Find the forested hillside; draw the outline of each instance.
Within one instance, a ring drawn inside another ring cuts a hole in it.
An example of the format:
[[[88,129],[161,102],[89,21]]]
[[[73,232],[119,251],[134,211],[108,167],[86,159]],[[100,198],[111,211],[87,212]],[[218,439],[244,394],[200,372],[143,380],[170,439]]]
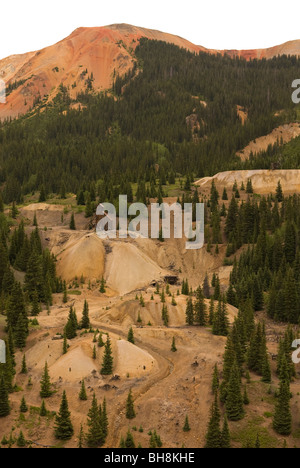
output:
[[[168,176],[176,174],[200,177],[241,166],[235,153],[250,141],[271,131],[274,127],[297,119],[297,110],[291,99],[291,83],[300,73],[300,58],[283,56],[269,60],[249,61],[201,53],[198,55],[164,42],[142,39],[135,52],[136,66],[128,76],[123,77],[115,76],[114,88],[109,92],[98,95],[93,91],[93,70],[86,70],[86,92],[77,96],[76,103],[69,96],[69,90],[61,84],[60,93],[49,106],[38,99],[30,114],[16,121],[3,123],[0,130],[0,178],[5,202],[20,201],[23,195],[44,187],[46,193],[60,193],[63,189],[76,194],[83,188],[87,191],[92,184],[108,179],[116,194],[130,183],[142,180],[149,183],[158,169]],[[244,124],[237,112],[238,105],[248,114]],[[250,163],[256,166],[271,165],[271,155],[266,162]]]

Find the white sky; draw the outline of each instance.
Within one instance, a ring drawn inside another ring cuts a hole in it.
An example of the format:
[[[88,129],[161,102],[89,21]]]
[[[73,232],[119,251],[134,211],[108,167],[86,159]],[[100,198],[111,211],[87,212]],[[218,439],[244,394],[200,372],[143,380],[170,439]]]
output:
[[[11,2],[2,0],[0,8],[0,59],[13,54],[37,50],[55,43],[67,36],[76,28],[82,26],[102,26],[115,23],[127,23],[152,29],[156,29],[181,36],[196,44],[209,48],[224,49],[237,49],[264,48],[280,44],[290,40],[300,39],[299,22],[300,4],[299,0],[280,1],[276,0],[178,0],[70,0],[49,0],[45,2],[38,0],[15,0]]]

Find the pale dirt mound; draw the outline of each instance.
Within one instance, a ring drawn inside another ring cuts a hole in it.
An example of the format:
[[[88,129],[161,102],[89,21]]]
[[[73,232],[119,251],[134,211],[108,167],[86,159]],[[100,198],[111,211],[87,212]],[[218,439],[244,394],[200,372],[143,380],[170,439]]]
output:
[[[266,151],[269,145],[274,145],[278,142],[279,144],[283,143],[284,144],[289,142],[296,137],[300,136],[300,123],[291,123],[279,127],[275,129],[269,134],[256,139],[257,140],[252,141],[241,151],[237,152],[237,156],[238,156],[244,161],[249,159],[251,151],[254,155],[262,151]]]
[[[163,305],[160,300],[160,296],[154,294],[154,301],[150,300],[150,294],[143,295],[145,303],[145,307],[143,307],[139,304],[139,300],[134,300],[123,302],[113,307],[103,315],[101,317],[102,323],[113,324],[117,324],[127,331],[132,326],[136,326],[138,323],[138,319],[140,315],[142,321],[139,325],[144,327],[146,326],[149,331],[154,327],[161,327],[165,328],[162,318],[162,309]],[[166,298],[166,305],[168,310],[169,322],[169,327],[171,328],[186,327],[186,312],[187,296],[176,296],[177,305],[173,306],[169,297]],[[234,307],[230,305],[227,305],[228,317],[231,324],[237,316],[238,310]],[[207,312],[209,311],[210,300],[206,300]],[[217,302],[215,302],[215,309],[217,306]]]
[[[105,252],[102,242],[96,234],[84,234],[76,231],[71,236],[69,233],[69,238],[63,246],[63,249],[57,258],[57,272],[65,281],[73,281],[76,276],[79,280],[83,274],[84,280],[92,280],[90,281],[100,280],[104,274]]]
[[[117,343],[117,357],[116,366],[114,369],[114,373],[122,377],[126,377],[128,373],[130,377],[141,377],[148,374],[156,368],[157,366],[156,360],[147,352],[128,342],[120,339]]]
[[[55,205],[44,203],[35,203],[22,208],[20,211],[22,216],[28,219],[32,222],[35,214],[37,219],[38,225],[43,227],[47,226],[47,227],[61,224],[61,220],[64,208],[62,205]]]
[[[214,180],[219,190],[224,187],[231,189],[236,181],[240,187],[242,183],[246,184],[248,179],[251,179],[254,191],[256,193],[264,195],[271,193],[275,193],[278,181],[280,181],[284,192],[287,194],[294,193],[300,193],[300,170],[248,170],[243,171],[231,171],[219,173],[213,177],[206,177],[196,182],[196,185],[203,188],[210,187],[212,180]]]
[[[107,257],[106,271],[105,276],[108,287],[122,295],[124,295],[134,290],[142,288],[148,285],[151,281],[161,279],[165,273],[154,261],[141,251],[133,244],[125,242],[115,242],[111,244],[112,248],[112,252]]]
[[[59,358],[54,364],[49,367],[49,373],[53,381],[57,381],[61,376],[65,381],[72,382],[76,382],[90,375],[94,371],[99,372],[98,362],[92,359],[92,351],[93,347],[92,344],[85,343],[81,343],[75,347],[70,349],[67,353]]]

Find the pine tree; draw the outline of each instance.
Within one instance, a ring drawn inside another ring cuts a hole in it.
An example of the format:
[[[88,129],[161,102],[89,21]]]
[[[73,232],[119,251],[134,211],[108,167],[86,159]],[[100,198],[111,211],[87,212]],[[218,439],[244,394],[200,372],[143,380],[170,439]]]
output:
[[[130,392],[129,392],[126,404],[126,418],[130,420],[130,419],[134,419],[136,416],[135,410],[134,408],[134,404],[133,399],[132,392],[130,389]]]
[[[22,431],[21,431],[17,439],[17,446],[20,448],[25,448],[27,444],[26,440]]]
[[[132,433],[128,430],[126,438],[124,442],[124,448],[131,449],[135,449],[136,447]]]
[[[67,354],[68,350],[68,345],[66,331],[64,331],[63,344],[63,355]]]
[[[78,442],[77,447],[78,449],[82,449],[84,444],[84,438],[85,438],[82,424],[81,423],[80,431],[78,437]]]
[[[47,415],[47,411],[45,403],[45,401],[43,398],[40,410],[40,416],[42,417],[46,417]]]
[[[221,440],[220,417],[220,413],[218,401],[218,396],[216,392],[215,396],[215,400],[211,408],[211,414],[206,435],[206,443],[205,448],[210,449],[221,449]]]
[[[291,434],[292,424],[292,419],[290,405],[290,378],[288,366],[285,355],[284,357],[283,355],[282,362],[280,380],[280,384],[279,393],[277,401],[275,408],[275,412],[273,420],[273,427],[278,434],[287,436]]]
[[[212,387],[212,391],[214,395],[219,389],[220,384],[219,379],[219,375],[218,368],[217,364],[215,364],[213,376]]]
[[[194,309],[193,302],[191,297],[189,297],[187,301],[186,312],[186,321],[187,325],[191,326],[194,325]]]
[[[86,436],[86,441],[89,448],[95,448],[102,447],[105,441],[105,439],[101,425],[99,416],[99,412],[98,403],[94,393],[91,407],[88,413],[88,419],[87,423],[89,427],[88,432]]]
[[[101,375],[111,375],[113,372],[113,358],[112,354],[111,343],[109,335],[107,335],[107,338],[105,346],[105,350],[103,358],[103,362],[101,371]]]
[[[86,387],[85,389],[85,382],[83,378],[81,385],[81,389],[79,395],[79,399],[82,401],[87,401],[88,397],[87,399]]]
[[[100,293],[102,293],[102,294],[106,293],[106,286],[105,288],[106,283],[104,279],[104,277],[102,277],[100,285]]]
[[[100,348],[105,346],[105,344],[103,340],[103,333],[101,332],[99,333],[98,342],[98,347],[100,347]]]
[[[41,389],[40,392],[40,397],[43,398],[48,398],[52,396],[51,385],[50,377],[49,374],[48,369],[48,365],[46,361],[45,365],[44,370],[40,384]]]
[[[68,318],[68,321],[65,328],[65,332],[67,339],[71,340],[75,338],[77,336],[77,332],[78,324],[76,314],[71,305]]]
[[[203,327],[206,326],[207,320],[207,310],[206,305],[204,300],[204,296],[201,288],[199,287],[196,292],[196,301],[194,307],[194,317],[196,324]]]
[[[72,213],[69,227],[71,231],[72,230],[76,230],[75,217],[73,211]]]
[[[1,376],[0,383],[0,418],[8,416],[10,413],[10,406],[7,388],[5,384],[5,382],[3,376]]]
[[[230,438],[231,440],[229,428],[228,421],[226,414],[225,414],[223,427],[221,435],[221,448],[224,449],[231,449]]]
[[[71,420],[71,414],[69,410],[66,393],[64,390],[63,394],[60,408],[59,412],[56,417],[55,424],[55,437],[60,440],[69,440],[73,437],[74,431],[73,426]]]
[[[89,307],[87,302],[85,299],[83,313],[82,315],[81,328],[85,329],[89,329],[90,327],[89,311]]]
[[[243,402],[245,406],[246,404],[246,406],[250,404],[250,401],[248,395],[246,386],[245,386],[243,398]]]
[[[20,411],[21,413],[25,413],[28,412],[28,407],[26,403],[25,397],[23,395],[20,406]]]
[[[243,399],[241,392],[241,384],[239,371],[236,359],[235,360],[231,372],[230,379],[228,385],[226,403],[226,413],[229,420],[233,421],[237,421],[241,420],[244,416]]]
[[[22,362],[21,374],[27,374],[28,372],[26,361],[26,357],[24,353],[23,357]]]
[[[127,339],[128,341],[129,342],[133,344],[135,344],[135,342],[133,329],[132,326],[129,330]]]
[[[191,429],[189,424],[189,420],[188,415],[186,415],[185,422],[183,429],[184,432],[189,432]]]
[[[92,357],[95,361],[97,357],[96,347],[95,345],[93,348],[93,353]]]
[[[15,331],[15,341],[16,347],[22,350],[22,349],[26,347],[26,342],[28,334],[28,321],[27,316],[20,313],[18,319]]]
[[[107,408],[106,399],[104,398],[102,406],[102,408],[101,408],[101,404],[99,410],[100,424],[104,435],[105,440],[107,438],[108,434],[108,429],[109,425],[107,413]],[[101,412],[100,410],[101,409]]]
[[[280,180],[279,180],[277,185],[276,192],[276,198],[279,203],[281,203],[282,202],[284,198],[283,194],[282,187]]]
[[[162,310],[162,320],[164,324],[164,326],[166,326],[167,327],[169,323],[169,318],[167,305],[165,304],[164,303]]]
[[[171,351],[173,352],[177,352],[176,341],[175,342],[175,338],[174,336],[172,340]]]

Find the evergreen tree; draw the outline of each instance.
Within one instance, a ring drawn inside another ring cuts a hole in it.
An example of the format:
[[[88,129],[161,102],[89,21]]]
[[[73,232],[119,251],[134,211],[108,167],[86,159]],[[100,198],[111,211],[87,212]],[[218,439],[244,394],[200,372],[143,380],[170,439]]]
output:
[[[171,350],[172,352],[176,352],[177,350],[175,338],[174,336],[172,340]]]
[[[40,384],[41,389],[40,392],[40,397],[44,399],[44,398],[48,398],[52,396],[51,385],[50,377],[49,374],[48,369],[48,365],[46,361],[44,368],[44,370]]]
[[[82,315],[81,328],[85,329],[89,329],[90,327],[89,311],[89,307],[87,302],[85,299],[83,313]]]
[[[81,389],[79,395],[79,399],[82,401],[87,401],[88,397],[87,399],[86,387],[85,389],[85,382],[83,378],[81,385]]]
[[[69,226],[70,230],[76,230],[75,217],[73,211],[71,217],[70,221],[70,225]]]
[[[131,449],[135,449],[136,447],[132,433],[128,430],[126,438],[124,442],[124,448]]]
[[[109,425],[107,413],[107,408],[106,399],[104,398],[102,406],[102,408],[101,408],[101,404],[99,410],[100,414],[99,416],[100,418],[100,422],[101,426],[105,439],[107,438],[108,434],[108,429]],[[101,412],[100,410],[101,409]]]
[[[194,325],[194,309],[193,302],[191,297],[189,297],[187,301],[186,312],[186,321],[187,325],[191,326]]]
[[[28,407],[26,403],[25,397],[23,395],[20,406],[20,411],[21,413],[25,413],[28,412]]]
[[[113,358],[112,354],[111,343],[109,335],[107,335],[107,338],[105,346],[105,350],[103,358],[103,362],[101,371],[101,375],[111,375],[113,372]]]
[[[228,421],[226,414],[225,413],[223,428],[221,434],[221,448],[224,449],[231,449],[230,438],[231,440],[229,428]]]
[[[228,385],[226,403],[226,413],[229,420],[233,421],[237,421],[241,420],[244,416],[243,399],[241,392],[241,384],[239,371],[236,359],[233,364],[229,381]]]
[[[21,431],[17,439],[17,446],[20,448],[25,448],[27,444],[26,440],[22,431]]]
[[[136,416],[135,410],[134,408],[134,404],[133,399],[132,392],[130,389],[130,392],[129,392],[126,404],[126,418],[130,420],[130,419],[134,419]]]
[[[41,417],[45,417],[47,416],[47,412],[45,402],[45,401],[43,398],[40,410],[40,415]]]
[[[220,413],[217,392],[215,395],[215,400],[211,408],[211,414],[206,435],[206,443],[205,448],[210,449],[221,449],[221,440],[220,417]]]
[[[276,198],[279,203],[281,203],[282,202],[284,198],[283,194],[282,187],[280,180],[279,180],[277,185],[276,192]]]
[[[290,399],[291,395],[290,390],[290,378],[288,366],[285,356],[283,356],[282,361],[280,380],[279,394],[275,408],[275,412],[273,420],[273,427],[278,434],[287,436],[291,434],[292,424],[292,418],[290,406]]]
[[[217,364],[215,364],[213,376],[212,387],[212,391],[214,395],[219,389],[219,383],[220,385],[219,379],[219,375],[218,368]]]
[[[103,333],[101,332],[99,333],[98,342],[98,347],[100,347],[100,348],[105,346],[105,344],[103,340]]]
[[[166,326],[167,327],[169,323],[169,318],[167,305],[165,304],[164,303],[162,310],[162,319],[164,326]]]
[[[85,436],[84,435],[83,426],[81,425],[79,434],[78,438],[78,442],[77,447],[78,449],[82,449],[84,444],[84,440]]]
[[[184,432],[189,432],[191,429],[189,423],[189,419],[187,414],[185,420],[185,421],[183,429]]]
[[[1,376],[0,381],[0,418],[8,416],[10,413],[10,406],[7,388],[5,384],[5,382],[3,376]]]
[[[26,357],[24,353],[23,357],[22,362],[21,374],[27,374],[28,372],[26,361]]]
[[[98,403],[94,393],[91,407],[88,413],[88,419],[87,423],[89,427],[88,432],[86,436],[86,441],[89,448],[95,448],[102,447],[105,441],[104,433],[103,432],[100,421]]]
[[[60,440],[67,440],[71,439],[74,433],[73,426],[71,420],[71,414],[69,410],[66,393],[64,390],[63,394],[60,408],[59,412],[56,417],[55,424],[55,437]]]
[[[132,326],[129,330],[127,339],[128,341],[129,342],[133,344],[135,344],[134,335],[133,329]]]
[[[206,305],[204,300],[204,296],[201,288],[199,287],[196,292],[196,301],[194,307],[194,316],[196,324],[203,327],[206,325],[207,321],[207,310]]]

